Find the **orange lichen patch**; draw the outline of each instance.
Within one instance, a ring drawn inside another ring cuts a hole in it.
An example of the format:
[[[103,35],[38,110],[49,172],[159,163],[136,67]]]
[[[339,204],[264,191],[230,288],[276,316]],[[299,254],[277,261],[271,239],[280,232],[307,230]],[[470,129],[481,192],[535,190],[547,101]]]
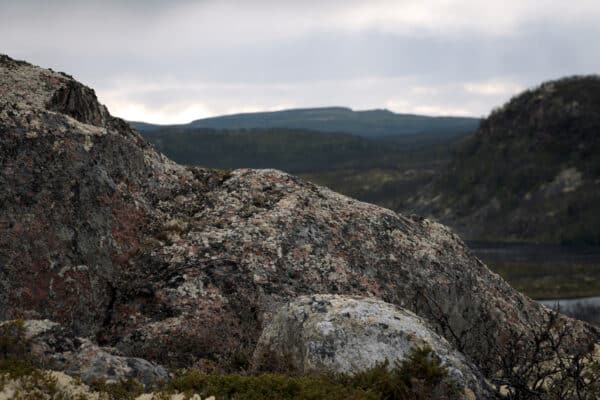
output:
[[[142,245],[142,231],[149,218],[144,210],[130,203],[123,197],[119,191],[115,191],[112,196],[103,195],[97,198],[98,203],[105,207],[110,207],[112,216],[111,227],[111,235],[119,247],[112,254],[113,261],[120,265],[126,264],[140,249]]]
[[[131,247],[131,248],[127,250],[123,253],[113,253],[113,260],[116,264],[121,265],[126,265],[129,261],[133,257],[140,251],[141,247],[139,243],[130,243]]]
[[[129,247],[130,248],[139,247],[140,243],[139,239],[141,229],[146,219],[145,213],[140,209],[133,206],[125,206],[122,208],[113,208],[113,223],[112,234],[114,239],[125,248]]]
[[[189,177],[185,175],[181,175],[179,178],[179,184],[183,186],[184,185],[188,182],[189,178]]]
[[[50,269],[47,260],[39,260],[32,264],[36,266],[33,273],[22,274],[19,281],[21,285],[11,292],[11,302],[17,310],[36,310],[46,317],[62,323],[71,323],[74,316],[85,310],[92,318],[96,309],[101,308],[102,304],[95,304],[93,295],[96,291],[93,275],[86,266],[65,267]]]

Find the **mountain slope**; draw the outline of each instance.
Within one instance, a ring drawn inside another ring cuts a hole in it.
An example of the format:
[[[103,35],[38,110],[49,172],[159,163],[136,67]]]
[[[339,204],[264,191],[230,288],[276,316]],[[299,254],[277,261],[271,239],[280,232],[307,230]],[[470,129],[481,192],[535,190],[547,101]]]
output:
[[[426,133],[440,135],[454,135],[474,131],[479,123],[479,119],[464,117],[434,117],[406,114],[397,114],[387,110],[377,110],[355,111],[348,108],[336,107],[327,108],[297,109],[270,112],[263,112],[229,115],[197,120],[185,125],[178,125],[179,128],[205,128],[234,130],[245,129],[259,129],[280,128],[310,130],[321,132],[344,132],[368,138]],[[142,132],[147,132],[164,128],[158,125],[154,125],[141,122],[132,122],[132,125]]]
[[[537,241],[543,242],[600,244],[600,109],[600,78],[596,76],[567,78],[543,84],[516,97],[482,121],[480,129],[460,147],[447,171],[430,186],[409,201],[406,207],[418,212],[432,215],[451,225],[469,239],[482,240]]]

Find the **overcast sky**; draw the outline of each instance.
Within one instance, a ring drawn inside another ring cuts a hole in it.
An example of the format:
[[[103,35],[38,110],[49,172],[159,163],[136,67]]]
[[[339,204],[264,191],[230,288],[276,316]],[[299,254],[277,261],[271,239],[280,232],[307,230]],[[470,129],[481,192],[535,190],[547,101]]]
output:
[[[69,73],[93,88],[115,116],[158,123],[181,123],[202,117],[239,112],[336,105],[361,109],[386,108],[393,111],[434,115],[463,115],[482,116],[523,89],[565,75],[598,73],[600,67],[600,0],[506,0],[489,2],[481,0],[311,1],[251,1],[72,0],[0,0],[0,53]]]

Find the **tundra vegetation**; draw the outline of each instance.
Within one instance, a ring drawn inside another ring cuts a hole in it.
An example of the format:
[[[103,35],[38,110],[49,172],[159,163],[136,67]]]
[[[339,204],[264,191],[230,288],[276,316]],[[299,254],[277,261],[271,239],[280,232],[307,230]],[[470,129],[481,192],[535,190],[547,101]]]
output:
[[[208,374],[196,369],[173,370],[171,379],[152,391],[146,390],[136,381],[130,380],[111,382],[101,379],[91,383],[88,387],[76,379],[71,385],[83,387],[76,396],[78,400],[94,399],[121,400],[135,399],[146,392],[153,393],[155,399],[167,399],[179,392],[189,398],[196,394],[203,397],[215,396],[219,399],[246,399],[250,400],[271,399],[354,399],[358,400],[393,399],[410,399],[457,398],[454,388],[441,383],[447,372],[432,355],[432,350],[428,348],[417,349],[406,359],[395,363],[392,368],[386,363],[356,374],[324,374],[300,375],[277,373],[253,374],[248,370],[239,370],[234,373],[215,372]],[[68,399],[73,393],[73,389],[66,389],[59,384],[56,377],[35,359],[29,356],[29,343],[24,334],[23,320],[0,325],[0,398],[10,392],[15,399]],[[9,391],[18,382],[15,392]]]
[[[8,393],[15,399],[65,400],[73,398],[80,400],[134,400],[146,393],[153,399],[169,399],[178,394],[189,400],[195,395],[205,398],[250,400],[271,399],[299,399],[303,400],[334,399],[376,400],[443,399],[462,399],[456,388],[444,380],[449,373],[439,362],[431,348],[416,348],[406,359],[395,362],[391,367],[387,361],[365,371],[352,374],[316,374],[300,375],[282,370],[277,373],[254,373],[249,369],[241,369],[235,372],[215,371],[210,373],[197,369],[185,369],[173,370],[170,379],[154,389],[145,389],[133,379],[111,382],[100,379],[87,386],[77,379],[70,380],[68,386],[59,383],[59,378],[37,361],[29,356],[28,343],[23,331],[23,320],[0,326],[0,398]],[[559,321],[559,313],[552,313],[544,326],[534,332],[533,336],[524,335],[513,339],[508,351],[502,355],[503,367],[493,379],[496,399],[566,399],[592,400],[600,397],[600,363],[597,344],[582,344],[576,352],[566,353],[562,350],[562,341],[568,338],[569,333]]]

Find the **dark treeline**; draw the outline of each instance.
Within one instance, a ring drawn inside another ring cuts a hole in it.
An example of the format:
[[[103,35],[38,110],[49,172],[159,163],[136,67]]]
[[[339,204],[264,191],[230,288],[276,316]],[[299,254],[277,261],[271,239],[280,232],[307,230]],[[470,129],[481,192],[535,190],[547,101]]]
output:
[[[331,173],[332,171],[349,169],[362,171],[374,168],[403,168],[408,164],[421,161],[428,162],[433,158],[429,151],[434,147],[451,142],[459,135],[430,135],[426,134],[399,136],[376,139],[369,139],[345,133],[332,133],[280,128],[228,130],[173,128],[175,127],[143,132],[144,136],[162,152],[178,163],[224,169],[247,168],[274,168],[297,174],[308,173]]]

